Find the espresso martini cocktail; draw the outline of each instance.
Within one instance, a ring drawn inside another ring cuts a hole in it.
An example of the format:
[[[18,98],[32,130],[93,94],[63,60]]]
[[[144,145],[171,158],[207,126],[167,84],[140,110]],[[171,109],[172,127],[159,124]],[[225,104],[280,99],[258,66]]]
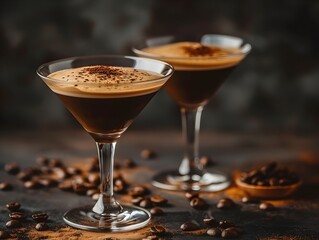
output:
[[[114,154],[116,142],[121,135],[128,127],[145,106],[173,73],[173,67],[163,62],[149,59],[123,56],[89,56],[64,59],[45,64],[39,67],[37,73],[57,96],[61,99],[65,106],[69,110],[82,126],[93,138],[96,142],[100,166],[101,186],[99,198],[94,206],[86,206],[73,209],[64,214],[64,221],[71,226],[87,230],[112,232],[133,230],[144,226],[150,221],[150,213],[142,208],[130,206],[123,206],[114,199],[113,192],[113,174]]]
[[[153,184],[158,187],[171,190],[192,190],[213,192],[222,190],[228,187],[230,184],[229,178],[225,174],[218,172],[208,171],[204,169],[199,160],[198,147],[198,138],[200,123],[201,113],[204,107],[234,69],[245,57],[251,51],[251,46],[240,38],[221,35],[208,34],[198,38],[196,37],[186,37],[168,36],[148,39],[136,45],[132,50],[137,54],[141,56],[157,59],[167,62],[173,65],[175,69],[174,74],[171,79],[164,87],[173,100],[181,107],[183,133],[185,140],[185,150],[184,157],[178,170],[170,170],[166,172],[160,173],[154,177]]]

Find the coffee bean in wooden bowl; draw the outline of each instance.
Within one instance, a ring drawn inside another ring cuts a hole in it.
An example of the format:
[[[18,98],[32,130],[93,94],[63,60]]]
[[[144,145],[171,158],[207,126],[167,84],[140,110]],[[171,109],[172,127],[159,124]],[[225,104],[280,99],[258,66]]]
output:
[[[301,179],[294,173],[285,168],[278,167],[278,164],[275,162],[271,162],[260,167],[254,168],[249,171],[236,174],[235,181],[237,185],[252,197],[264,199],[279,199],[284,198],[289,196],[298,190],[302,183]]]

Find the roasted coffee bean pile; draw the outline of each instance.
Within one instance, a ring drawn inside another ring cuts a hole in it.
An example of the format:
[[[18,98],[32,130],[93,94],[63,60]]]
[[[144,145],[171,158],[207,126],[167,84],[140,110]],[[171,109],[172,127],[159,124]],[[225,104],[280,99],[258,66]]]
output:
[[[285,168],[278,168],[278,167],[276,162],[272,162],[270,163],[265,165],[259,168],[256,168],[251,170],[247,172],[242,172],[240,176],[240,180],[245,183],[252,185],[259,186],[285,186],[297,183],[299,181],[299,177],[296,174],[289,171]]]

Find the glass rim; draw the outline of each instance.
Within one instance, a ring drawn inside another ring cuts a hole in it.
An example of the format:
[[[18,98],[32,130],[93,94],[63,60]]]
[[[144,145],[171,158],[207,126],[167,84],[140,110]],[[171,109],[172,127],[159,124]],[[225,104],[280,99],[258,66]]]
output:
[[[103,54],[99,55],[87,55],[71,57],[63,58],[44,63],[37,68],[36,73],[39,77],[45,80],[58,83],[62,83],[68,85],[74,85],[74,82],[69,82],[42,75],[44,74],[40,71],[47,67],[53,64],[61,63],[71,61],[76,59],[105,58],[110,58],[119,59],[123,58],[128,59],[152,62],[156,64],[160,64],[168,68],[168,72],[164,75],[158,77],[143,81],[134,82],[116,83],[117,84],[108,83],[107,86],[111,86],[114,85],[118,86],[129,85],[135,85],[151,83],[158,82],[167,78],[171,76],[174,72],[174,67],[170,64],[160,60],[152,59],[144,57],[138,57],[126,55],[112,55]],[[88,82],[81,82],[80,85],[83,86],[94,86],[102,83]],[[107,66],[122,67],[126,67],[117,65],[119,64],[115,64],[113,65],[109,65]],[[86,65],[84,67],[95,66],[93,65]],[[153,70],[146,70],[151,72]],[[130,67],[134,69],[134,67]],[[146,69],[139,69],[144,70]],[[99,64],[94,64],[97,65]]]
[[[159,59],[168,60],[204,60],[221,59],[225,59],[238,56],[244,56],[251,52],[252,47],[251,44],[246,41],[244,41],[244,39],[240,37],[230,35],[218,34],[203,34],[202,36],[208,35],[213,36],[232,38],[234,39],[234,38],[242,40],[243,42],[239,48],[241,51],[238,53],[227,54],[226,56],[211,56],[203,57],[205,56],[193,57],[174,57],[157,54],[146,52],[142,50],[143,49],[137,47],[137,45],[142,43],[146,43],[147,40],[153,39],[157,39],[167,37],[173,37],[174,40],[178,37],[182,37],[183,36],[175,35],[165,35],[153,37],[144,38],[144,39],[134,44],[131,49],[136,54],[140,56],[142,56]],[[189,41],[191,40],[187,40],[187,36],[185,36],[183,41]],[[176,42],[178,41],[171,41],[173,42],[168,42],[167,44]],[[156,46],[160,46],[165,44],[160,44]],[[215,44],[218,46],[220,45]]]

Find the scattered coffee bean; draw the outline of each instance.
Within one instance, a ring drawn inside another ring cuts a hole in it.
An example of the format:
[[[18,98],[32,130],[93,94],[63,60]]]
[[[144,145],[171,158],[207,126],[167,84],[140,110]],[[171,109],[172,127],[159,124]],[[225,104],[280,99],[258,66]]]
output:
[[[272,163],[268,163],[268,164],[261,167],[260,170],[262,173],[266,175],[271,173],[276,169],[277,165],[277,163],[275,162],[270,162]]]
[[[206,225],[211,226],[209,227],[214,227],[218,226],[218,223],[215,218],[211,217],[207,217],[203,219],[203,223]]]
[[[137,205],[139,205],[142,200],[144,200],[144,198],[142,197],[136,197],[131,200],[132,204]]]
[[[230,209],[234,207],[235,205],[235,203],[233,202],[234,201],[228,198],[223,198],[222,200],[221,198],[217,204],[217,208],[220,209]]]
[[[97,186],[95,184],[87,182],[84,182],[83,185],[86,189],[95,189]]]
[[[12,185],[6,182],[0,182],[0,190],[5,191],[13,190],[11,189],[13,188]]]
[[[8,173],[14,175],[18,174],[20,171],[20,167],[15,163],[7,163],[6,165],[5,163],[4,170]]]
[[[58,183],[56,180],[48,178],[42,178],[38,179],[39,184],[43,186],[44,187],[53,187],[57,185]]]
[[[77,184],[73,184],[73,191],[78,194],[82,195],[86,193],[88,189],[85,185],[84,187],[84,184],[75,183]]]
[[[62,180],[63,180],[69,177],[70,176],[67,172],[66,169],[59,167],[54,167],[53,169],[53,173],[54,173],[57,179]]]
[[[47,166],[40,166],[40,167],[41,174],[48,175],[46,174],[51,174],[53,172],[51,168]]]
[[[21,226],[20,221],[16,220],[10,220],[6,223],[6,227],[9,228],[16,228],[20,226],[20,224]]]
[[[152,226],[150,230],[151,230],[152,233],[158,234],[162,234],[166,232],[166,230],[163,226],[157,225],[153,225],[155,226]]]
[[[26,215],[22,212],[11,212],[10,211],[9,216],[12,220],[20,220],[18,221],[25,219],[26,217]]]
[[[48,165],[53,168],[57,167],[58,168],[63,167],[63,164],[61,160],[59,159],[49,159],[49,161]]]
[[[91,197],[95,194],[98,194],[100,192],[96,189],[88,189],[86,193],[86,195]]]
[[[73,185],[71,181],[64,181],[62,182],[58,185],[58,187],[59,189],[65,191],[71,191],[73,189]]]
[[[92,200],[97,201],[99,199],[100,195],[100,193],[96,193],[91,196]]]
[[[30,189],[36,189],[42,186],[40,184],[37,180],[28,180],[30,181],[26,181],[24,184],[24,187]]]
[[[9,233],[8,232],[4,230],[0,230],[0,239],[7,239],[11,237]]]
[[[100,184],[100,178],[99,174],[89,174],[87,178],[89,182],[93,184],[98,185]]]
[[[124,185],[122,185],[116,184],[118,185],[114,185],[113,188],[114,192],[119,193],[125,193],[125,189]]]
[[[158,207],[153,207],[155,208],[150,209],[150,213],[154,216],[159,216],[164,214],[162,213],[164,213],[162,209]]]
[[[185,195],[186,198],[190,200],[193,198],[198,197],[199,197],[199,193],[197,192],[186,192]]]
[[[148,198],[146,198],[142,200],[139,204],[140,207],[145,208],[151,208],[153,205],[150,199]]]
[[[126,168],[132,168],[136,167],[136,164],[133,159],[129,158],[128,159],[124,159],[123,162],[122,166]]]
[[[48,166],[49,164],[49,158],[41,156],[37,158],[36,161],[37,163],[44,166]]]
[[[20,203],[16,202],[9,202],[11,203],[7,203],[6,206],[8,209],[8,210],[12,212],[12,211],[14,212],[20,209],[21,205]]]
[[[247,196],[243,196],[245,197],[242,197],[241,201],[243,202],[241,203],[258,203],[261,201],[259,199]]]
[[[219,228],[212,228],[208,229],[206,233],[210,236],[218,237],[221,236],[222,230]]]
[[[234,227],[236,225],[234,223],[224,220],[225,221],[220,221],[219,223],[219,227],[224,228]]]
[[[192,198],[190,201],[190,206],[191,206],[196,209],[204,209],[208,207],[208,205],[205,200],[199,197],[194,197],[196,198]]]
[[[129,188],[128,194],[132,196],[143,196],[149,193],[149,191],[146,187],[142,186],[137,186],[135,187],[134,187],[130,189]]]
[[[189,222],[183,223],[180,227],[181,230],[184,231],[192,231],[197,230],[199,229],[199,225],[196,223],[191,221]]]
[[[201,157],[199,161],[202,166],[205,167],[212,166],[213,164],[213,163],[212,159],[208,156],[205,156]]]
[[[31,172],[27,170],[24,170],[20,172],[17,176],[18,179],[24,182],[27,181],[29,181],[32,177],[32,176]]]
[[[151,202],[155,205],[161,206],[166,204],[168,200],[167,199],[160,196],[151,196],[150,198]]]
[[[94,157],[90,159],[90,163],[88,169],[89,172],[99,172],[100,168],[99,167],[99,162],[98,158]]]
[[[155,151],[149,149],[145,149],[141,151],[141,157],[144,159],[151,159],[156,158],[157,155]]]
[[[235,238],[239,236],[240,234],[241,233],[237,230],[238,229],[234,227],[230,227],[225,229],[224,229],[221,234],[222,238]]]
[[[275,206],[273,204],[265,202],[263,202],[259,205],[259,209],[269,211],[270,210],[274,210],[275,208]]]
[[[37,222],[45,222],[48,218],[49,217],[48,214],[44,213],[36,213],[38,214],[33,214],[32,217],[33,220]]]
[[[74,167],[67,167],[66,170],[67,174],[73,176],[73,175],[77,175],[82,173],[82,170],[78,168]]]
[[[36,224],[35,229],[38,231],[44,231],[48,229],[48,225],[44,222],[40,222]]]

